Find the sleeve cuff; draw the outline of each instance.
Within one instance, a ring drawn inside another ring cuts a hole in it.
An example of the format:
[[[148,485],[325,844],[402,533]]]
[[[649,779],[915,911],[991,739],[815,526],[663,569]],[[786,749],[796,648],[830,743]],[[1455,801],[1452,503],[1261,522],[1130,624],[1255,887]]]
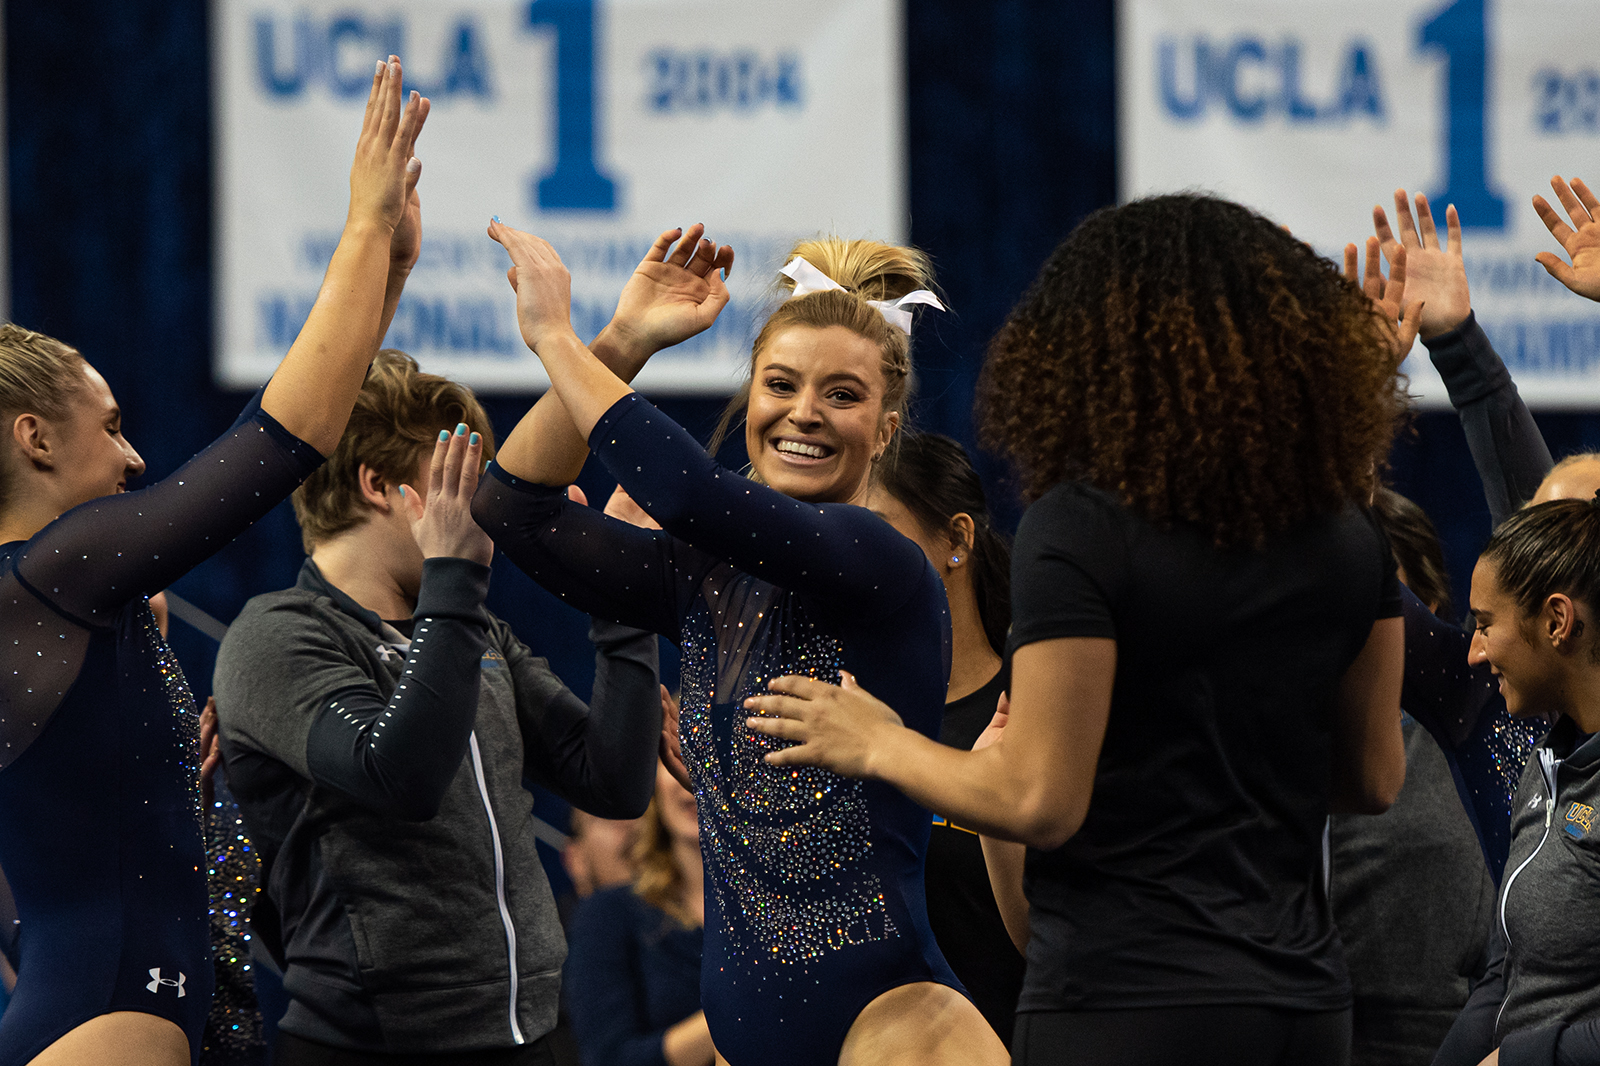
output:
[[[1499,1046],[1501,1066],[1552,1066],[1556,1061],[1556,1051],[1559,1040],[1566,1027],[1563,1022],[1549,1025],[1516,1031],[1506,1036]]]
[[[611,652],[633,642],[645,639],[654,640],[656,633],[623,625],[597,617],[592,617],[588,637],[589,641],[601,652]]]
[[[491,462],[486,469],[486,476],[490,477],[514,491],[536,497],[565,496],[567,486],[563,485],[557,486],[547,485],[516,477],[508,472],[496,462]]]
[[[422,580],[413,617],[419,619],[426,617],[446,617],[483,624],[481,607],[487,595],[491,571],[489,567],[470,560],[450,557],[424,559]]]
[[[1424,341],[1434,365],[1443,379],[1452,405],[1459,408],[1486,397],[1503,388],[1513,387],[1509,372],[1475,318],[1475,312],[1469,312],[1467,319],[1453,330]]]

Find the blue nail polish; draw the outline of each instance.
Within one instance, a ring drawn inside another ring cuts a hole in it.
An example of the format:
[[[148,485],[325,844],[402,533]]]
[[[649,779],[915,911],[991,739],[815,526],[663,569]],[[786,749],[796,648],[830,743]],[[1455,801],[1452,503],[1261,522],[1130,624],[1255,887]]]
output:
[[[499,224],[502,223],[498,215],[492,215],[491,218],[492,222]]]
[[[405,486],[401,485],[398,489],[399,494],[403,499],[406,495],[406,491]]]
[[[450,433],[446,430],[440,430],[439,442],[447,442],[449,439]]]
[[[474,431],[469,437],[468,441],[469,445],[475,446],[479,444],[480,435]]]
[[[458,423],[455,433],[458,437],[466,434],[468,430],[466,423]]]

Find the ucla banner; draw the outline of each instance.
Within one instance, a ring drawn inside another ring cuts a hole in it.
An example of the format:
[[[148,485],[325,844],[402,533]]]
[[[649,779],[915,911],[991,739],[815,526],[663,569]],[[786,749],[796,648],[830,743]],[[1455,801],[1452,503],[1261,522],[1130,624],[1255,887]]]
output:
[[[731,304],[707,333],[655,357],[637,384],[656,393],[719,393],[735,388],[785,252],[795,239],[824,232],[901,241],[905,231],[903,72],[899,0],[299,0],[213,0],[216,155],[217,378],[226,387],[252,387],[266,379],[304,322],[342,228],[348,197],[348,172],[375,61],[396,53],[404,61],[407,85],[432,98],[432,111],[416,152],[422,160],[423,250],[385,344],[414,354],[425,367],[487,391],[537,391],[548,381],[517,333],[505,252],[484,234],[490,215],[550,239],[573,273],[574,327],[588,340],[608,321],[622,286],[659,231],[704,221],[710,237],[736,247]]]
[[[1551,175],[1600,180],[1600,56],[1595,47],[1593,0],[1121,0],[1119,11],[1120,175],[1122,198],[1187,189],[1211,190],[1262,210],[1336,260],[1347,241],[1360,244],[1372,233],[1371,208],[1381,203],[1393,218],[1392,190],[1401,187],[1428,194],[1442,234],[1444,208],[1454,202],[1464,225],[1465,258],[1475,311],[1531,405],[1580,408],[1600,404],[1600,306],[1568,292],[1533,260],[1539,250],[1561,251],[1529,204],[1535,193],[1555,203]],[[1448,402],[1420,344],[1406,364],[1414,392],[1430,407]]]

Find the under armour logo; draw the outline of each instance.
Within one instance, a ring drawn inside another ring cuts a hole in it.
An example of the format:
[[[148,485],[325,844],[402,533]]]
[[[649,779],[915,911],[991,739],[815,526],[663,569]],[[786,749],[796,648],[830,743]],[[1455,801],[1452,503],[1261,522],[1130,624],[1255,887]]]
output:
[[[176,988],[178,998],[184,998],[187,994],[185,988],[186,975],[180,972],[176,980],[162,977],[160,968],[152,968],[148,971],[153,979],[146,985],[148,992],[157,993],[162,986],[166,986]]]
[[[387,663],[393,658],[399,658],[398,654],[392,650],[388,645],[380,644],[376,650],[381,662]]]

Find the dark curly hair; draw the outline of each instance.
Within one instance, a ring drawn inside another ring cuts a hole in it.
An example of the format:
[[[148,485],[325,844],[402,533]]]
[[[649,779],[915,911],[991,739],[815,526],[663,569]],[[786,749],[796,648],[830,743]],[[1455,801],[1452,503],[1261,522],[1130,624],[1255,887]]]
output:
[[[992,342],[978,389],[980,439],[1012,461],[1030,501],[1064,480],[1083,481],[1113,494],[1156,526],[1192,523],[1221,547],[1261,545],[1268,535],[1373,495],[1379,468],[1405,408],[1389,326],[1357,287],[1306,245],[1254,211],[1215,197],[1189,194],[1154,197],[1093,213],[1059,246]]]

